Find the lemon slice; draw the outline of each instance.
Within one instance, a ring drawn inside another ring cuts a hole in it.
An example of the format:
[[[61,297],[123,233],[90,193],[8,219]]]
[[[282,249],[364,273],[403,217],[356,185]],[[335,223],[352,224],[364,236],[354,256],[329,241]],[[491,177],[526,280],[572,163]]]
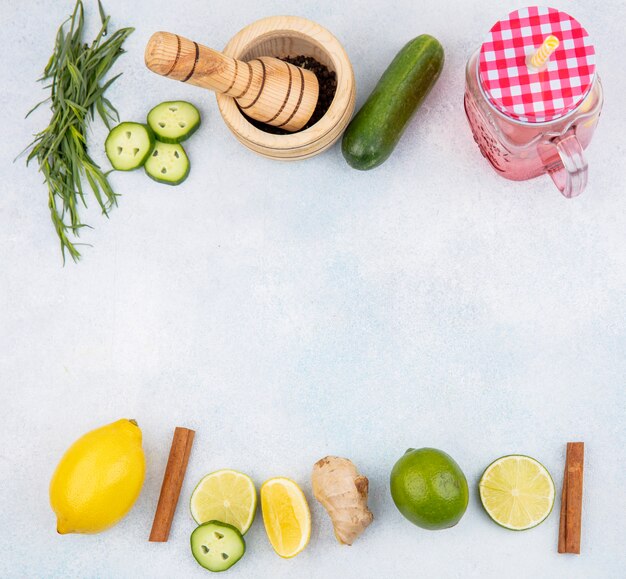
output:
[[[262,512],[265,529],[271,544],[278,555],[284,558],[291,558],[302,552],[309,542],[311,531],[311,517],[309,507],[305,495],[295,482],[287,478],[278,477],[270,479],[263,484],[260,491]]]
[[[510,455],[499,458],[486,468],[479,483],[480,498],[484,508],[493,521],[507,529],[521,531],[537,526],[547,518],[551,512],[555,501],[555,486],[550,474],[544,466],[533,458],[521,455]]]
[[[202,478],[192,493],[190,504],[191,515],[199,525],[211,521],[219,521],[235,527],[244,535],[250,527],[255,516],[257,501],[256,491],[252,479],[245,474],[232,470],[224,469],[209,474]]]

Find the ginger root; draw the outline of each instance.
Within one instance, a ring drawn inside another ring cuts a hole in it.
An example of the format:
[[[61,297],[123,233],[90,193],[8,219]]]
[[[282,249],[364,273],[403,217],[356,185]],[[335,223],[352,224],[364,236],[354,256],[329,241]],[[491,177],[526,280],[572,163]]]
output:
[[[356,467],[350,460],[339,457],[328,456],[315,463],[312,474],[312,487],[315,498],[319,501],[329,514],[333,525],[336,538],[342,544],[352,545],[355,540],[373,520],[373,515],[367,507],[368,489],[368,479],[357,471]]]

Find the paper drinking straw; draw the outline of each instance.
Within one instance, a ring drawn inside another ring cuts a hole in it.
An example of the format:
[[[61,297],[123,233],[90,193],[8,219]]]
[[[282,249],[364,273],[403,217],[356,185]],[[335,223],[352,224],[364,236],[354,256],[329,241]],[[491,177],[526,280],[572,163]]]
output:
[[[546,64],[551,56],[558,47],[560,43],[559,39],[553,35],[549,35],[535,53],[530,56],[528,63],[531,68],[538,70],[542,69]]]

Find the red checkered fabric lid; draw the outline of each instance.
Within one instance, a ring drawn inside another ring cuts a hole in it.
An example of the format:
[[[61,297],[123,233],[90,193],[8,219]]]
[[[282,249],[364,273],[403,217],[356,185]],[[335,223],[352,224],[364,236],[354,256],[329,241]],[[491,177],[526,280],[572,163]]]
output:
[[[594,81],[595,69],[595,50],[586,31],[579,22],[567,14],[553,8],[539,7],[530,7],[511,12],[506,19],[496,23],[481,47],[479,61],[479,75],[482,86],[491,103],[500,111],[508,116],[520,121],[535,123],[551,121],[567,114],[581,103]],[[528,67],[527,60],[542,44],[549,35],[554,36],[561,42],[543,70],[535,71]]]

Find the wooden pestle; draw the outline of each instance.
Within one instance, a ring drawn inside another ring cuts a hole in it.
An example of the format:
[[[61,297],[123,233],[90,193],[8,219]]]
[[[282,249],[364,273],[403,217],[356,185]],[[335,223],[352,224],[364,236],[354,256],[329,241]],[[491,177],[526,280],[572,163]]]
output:
[[[319,83],[314,73],[272,57],[261,57],[245,62],[237,60],[178,35],[166,32],[156,32],[150,39],[145,50],[145,63],[150,70],[163,76],[205,88],[233,97],[245,114],[254,119],[290,131],[298,131],[309,121],[317,104],[319,92]]]

